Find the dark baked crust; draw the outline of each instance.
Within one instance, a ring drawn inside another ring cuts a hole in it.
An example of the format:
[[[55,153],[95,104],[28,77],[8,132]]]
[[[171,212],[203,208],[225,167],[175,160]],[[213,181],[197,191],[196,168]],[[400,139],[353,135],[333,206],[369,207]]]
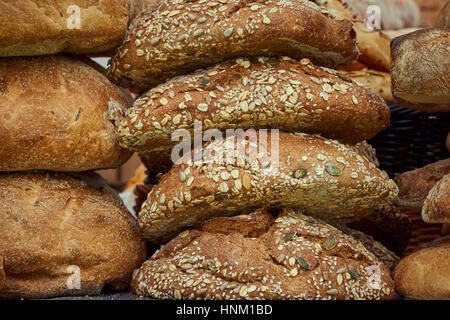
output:
[[[348,224],[349,227],[363,232],[373,237],[377,241],[383,244],[387,248],[393,251],[397,255],[401,257],[403,256],[408,245],[412,229],[412,225],[407,215],[403,213],[394,204],[390,204],[375,209],[373,213],[361,219]]]
[[[430,191],[427,197],[424,202],[422,210],[422,218],[425,222],[432,223],[450,223],[450,174],[448,174],[443,176],[441,180],[438,181]]]
[[[329,69],[314,66],[306,58],[299,62],[286,57],[281,60],[261,58],[251,60],[239,59],[220,64],[211,68],[173,79],[148,91],[135,102],[133,107],[127,110],[126,115],[119,128],[122,145],[150,160],[144,161],[153,172],[162,171],[171,165],[169,154],[176,143],[171,141],[172,133],[178,129],[187,129],[193,134],[195,120],[201,122],[203,131],[214,128],[225,131],[225,129],[274,128],[289,132],[318,133],[326,137],[353,144],[373,137],[380,131],[388,127],[391,113],[381,97]]]
[[[203,231],[195,230],[185,231],[166,245],[149,260],[133,275],[132,289],[137,295],[157,298],[194,299],[389,299],[394,296],[393,283],[387,268],[359,242],[335,228],[314,218],[295,214],[289,209],[284,209],[280,216],[275,220],[266,212],[259,210],[247,217],[241,217],[215,219],[200,227]],[[369,288],[369,265],[380,269],[380,289]],[[267,220],[267,231],[248,232],[249,226],[248,221]],[[222,230],[224,219],[234,226],[226,231]]]
[[[304,213],[318,216],[329,221],[338,220],[348,222],[370,214],[375,207],[392,202],[397,193],[397,188],[394,182],[383,172],[352,148],[332,140],[328,140],[316,135],[300,134],[292,134],[279,132],[279,164],[276,170],[266,164],[269,160],[266,154],[255,162],[246,161],[242,164],[232,163],[228,164],[192,162],[189,153],[184,160],[190,160],[185,163],[178,163],[160,179],[159,183],[152,189],[139,214],[139,223],[144,237],[149,241],[155,243],[167,241],[187,227],[216,216],[227,216],[261,207],[300,207]],[[206,145],[203,149],[209,151],[224,148],[234,140],[231,138],[223,142]],[[272,136],[268,133],[266,144],[261,136],[258,140],[263,146],[258,150],[271,150]],[[239,143],[234,149],[241,148]]]
[[[111,195],[100,191],[83,181],[61,173],[16,173],[0,175],[0,298],[43,298],[47,297],[98,294],[106,286],[116,290],[125,290],[129,285],[133,269],[139,267],[146,257],[145,243],[140,236],[136,221],[117,199]],[[80,290],[68,288],[67,281],[75,271],[68,266],[79,266],[81,285]]]
[[[112,79],[124,86],[151,87],[177,75],[189,73],[198,68],[210,66],[222,61],[243,56],[276,55],[283,55],[295,58],[309,58],[317,64],[331,67],[348,62],[357,57],[358,53],[355,37],[351,21],[344,19],[336,19],[327,14],[326,10],[307,0],[258,0],[254,1],[242,0],[234,0],[212,1],[207,4],[194,1],[168,0],[150,8],[134,21],[129,29],[125,40],[112,60],[109,72]]]
[[[422,209],[423,203],[429,192],[436,183],[438,181],[445,175],[450,173],[450,158],[448,158],[411,171],[405,172],[396,179],[396,182],[399,188],[399,195],[395,202],[399,205],[420,211]]]

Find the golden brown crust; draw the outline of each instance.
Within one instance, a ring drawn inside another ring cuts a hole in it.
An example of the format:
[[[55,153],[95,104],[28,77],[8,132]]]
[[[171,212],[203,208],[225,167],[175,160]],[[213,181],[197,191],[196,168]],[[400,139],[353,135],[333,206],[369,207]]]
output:
[[[395,103],[409,108],[429,112],[439,112],[450,111],[450,73],[447,71],[450,70],[449,50],[450,46],[450,28],[446,27],[439,27],[420,30],[403,36],[398,37],[392,40],[391,45],[391,65],[392,91]]]
[[[151,161],[144,161],[149,169],[156,172],[162,172],[161,166],[170,162],[170,152],[176,143],[171,141],[172,133],[178,129],[188,129],[193,137],[194,121],[200,121],[203,131],[213,128],[224,129],[273,128],[291,132],[319,133],[324,136],[349,143],[355,143],[372,137],[378,132],[388,127],[390,119],[389,109],[380,97],[331,70],[312,65],[307,58],[298,62],[289,58],[277,59],[256,58],[252,60],[241,59],[220,64],[212,68],[198,71],[193,74],[175,78],[150,90],[136,101],[133,107],[127,110],[126,116],[119,126],[122,145],[145,156]]]
[[[79,0],[2,0],[0,4],[0,56],[6,57],[11,56],[21,56],[44,55],[65,52],[81,54],[107,51],[119,45],[126,31],[129,18],[132,14],[132,0],[93,0],[89,1]],[[80,10],[80,28],[68,28],[72,26],[70,20],[74,12],[69,9],[76,4]]]
[[[243,56],[282,55],[300,59],[306,57],[319,65],[332,66],[345,63],[357,57],[358,51],[355,45],[355,35],[350,21],[343,19],[334,19],[312,2],[304,0],[257,0],[251,2],[247,0],[225,0],[218,2],[170,0],[160,3],[144,12],[130,27],[125,40],[112,60],[109,71],[110,77],[123,86],[132,86],[151,87],[175,76],[191,72],[198,68],[210,66],[222,61]]]
[[[414,253],[401,260],[396,268],[394,277],[396,285],[396,289],[399,294],[408,298],[436,300],[437,299],[450,299],[450,244],[427,248]]]
[[[393,102],[391,87],[391,79],[390,74],[385,72],[373,70],[360,70],[356,71],[338,71],[342,74],[348,77],[354,81],[358,84],[373,91],[381,96],[384,100],[389,102]]]
[[[449,0],[414,0],[418,6],[420,10],[421,16],[421,27],[431,27],[436,26],[439,21],[439,14],[443,8]]]
[[[0,174],[0,257],[3,257],[3,268],[7,276],[2,288],[0,284],[0,298],[40,298],[53,296],[99,294],[104,285],[121,291],[127,288],[133,269],[139,267],[145,258],[145,244],[140,237],[136,221],[115,198],[92,187],[82,181],[60,173],[17,173],[13,174]],[[67,282],[76,269],[67,269],[71,266],[78,266],[80,270],[81,290],[67,288]]]
[[[450,173],[450,158],[448,158],[411,171],[405,172],[396,179],[396,182],[399,188],[399,195],[395,202],[399,205],[420,211],[422,209],[423,203],[429,192],[437,182],[445,175]]]
[[[352,148],[332,140],[328,140],[316,135],[298,134],[279,132],[279,165],[276,169],[270,166],[266,153],[255,162],[238,163],[222,164],[204,162],[176,163],[170,171],[162,177],[157,185],[152,189],[139,214],[139,223],[144,236],[149,242],[159,243],[168,240],[189,226],[213,217],[231,215],[258,207],[301,207],[304,213],[318,216],[328,220],[348,221],[369,214],[374,207],[391,202],[397,193],[397,188],[392,180]],[[221,143],[214,143],[204,148],[206,154],[222,147],[227,151],[232,140],[228,139]],[[258,141],[270,152],[272,135],[267,134],[267,143],[263,143],[261,132]],[[244,145],[238,143],[235,150]]]
[[[427,197],[424,202],[422,210],[422,218],[425,222],[430,223],[450,223],[450,174],[448,174],[443,176],[441,180],[438,181],[430,191]]]
[[[445,26],[450,27],[450,1],[447,1],[446,5],[443,7],[440,13],[438,20],[437,26]]]
[[[359,153],[365,157],[371,162],[378,168],[379,166],[379,161],[377,157],[376,150],[375,148],[366,141],[362,141],[354,145],[354,149]]]
[[[141,267],[133,276],[132,289],[137,295],[157,298],[184,299],[391,299],[394,295],[394,284],[386,267],[359,242],[335,228],[311,217],[295,214],[289,209],[284,209],[280,216],[269,224],[268,230],[253,237],[248,237],[238,231],[247,224],[247,219],[233,219],[234,231],[229,233],[217,232],[212,226],[206,231],[193,230],[184,232],[166,245]],[[370,286],[370,267],[379,268],[380,274],[379,289]],[[249,217],[271,220],[271,216],[263,210],[258,210]],[[214,224],[214,220],[208,223]]]
[[[126,94],[114,85],[103,75],[101,67],[90,61],[62,55],[0,59],[0,141],[0,171],[18,171],[36,169],[42,169],[58,171],[79,171],[118,167],[130,157],[131,153],[119,146],[119,137],[114,124],[118,122],[131,102]]]

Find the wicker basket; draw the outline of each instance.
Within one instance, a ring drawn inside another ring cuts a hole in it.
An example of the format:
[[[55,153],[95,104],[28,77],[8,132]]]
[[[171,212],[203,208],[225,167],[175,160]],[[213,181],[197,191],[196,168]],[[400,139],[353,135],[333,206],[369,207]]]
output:
[[[450,129],[450,113],[427,113],[408,109],[397,106],[393,104],[389,104],[391,112],[391,124],[389,128],[381,132],[369,142],[376,150],[380,164],[380,168],[386,171],[391,177],[395,177],[403,173],[449,157],[448,151],[445,145],[446,138]],[[441,228],[441,224],[430,224],[426,223],[422,220],[420,212],[402,208],[401,210],[408,215],[412,224],[412,231],[410,241],[406,253],[407,254],[411,253],[420,248],[426,243],[433,241],[440,236]]]

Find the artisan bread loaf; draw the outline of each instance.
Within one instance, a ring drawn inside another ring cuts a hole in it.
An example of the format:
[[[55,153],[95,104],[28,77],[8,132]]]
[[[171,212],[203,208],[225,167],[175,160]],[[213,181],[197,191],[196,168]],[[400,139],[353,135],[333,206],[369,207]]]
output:
[[[445,174],[434,186],[430,191],[424,202],[422,210],[422,218],[425,222],[432,223],[450,223],[450,174]]]
[[[342,74],[346,76],[354,81],[358,84],[373,91],[381,96],[384,100],[389,102],[393,102],[391,87],[391,79],[390,74],[385,72],[373,70],[360,70],[356,71],[338,71]]]
[[[421,22],[421,27],[431,27],[436,26],[437,22],[439,23],[439,15],[441,11],[448,1],[449,0],[414,0],[418,6],[420,10]]]
[[[0,57],[46,55],[62,52],[67,52],[80,54],[104,52],[118,46],[126,32],[129,19],[135,14],[134,9],[141,9],[146,0],[93,0],[89,1],[79,0],[2,0],[0,4]]]
[[[112,79],[124,86],[151,87],[175,76],[189,73],[198,68],[210,66],[222,61],[242,56],[283,55],[299,59],[307,57],[318,64],[332,67],[349,61],[357,57],[358,53],[352,23],[344,19],[335,19],[314,3],[306,0],[297,0],[293,1],[275,0],[264,1],[228,0],[207,3],[183,0],[168,0],[151,7],[140,15],[132,24],[125,39],[111,63],[109,73]]]
[[[430,112],[450,111],[450,58],[450,28],[446,27],[440,27],[421,30],[393,39],[391,43],[391,52],[392,60],[391,64],[392,90],[395,103],[413,109]]]
[[[347,3],[343,3],[339,0],[313,0],[318,4],[325,7],[332,15],[339,19],[348,19],[354,21],[354,29],[356,33],[357,45],[361,55],[358,59],[366,65],[374,69],[389,72],[390,68],[390,39],[384,34],[378,30],[369,29],[364,21],[365,15],[360,15],[359,12],[353,10]]]
[[[276,220],[264,210],[259,210],[249,215],[229,218],[217,218],[208,222],[197,229],[183,232],[166,245],[141,267],[133,276],[132,289],[136,294],[155,298],[184,299],[288,299],[292,300],[307,299],[389,299],[394,297],[394,284],[386,267],[358,241],[331,226],[311,217],[295,214],[289,209],[284,209]],[[373,276],[373,270],[380,276]]]
[[[130,157],[131,153],[119,146],[118,134],[114,124],[119,121],[131,102],[127,94],[111,83],[105,76],[99,66],[88,60],[59,55],[0,59],[0,141],[0,171],[16,171],[36,169],[42,169],[58,171],[79,171],[118,167]]]
[[[396,182],[399,188],[399,193],[396,202],[398,205],[421,211],[425,199],[432,188],[443,176],[450,173],[450,158],[448,158],[411,171],[405,172],[396,179]]]
[[[153,154],[146,163],[155,172],[164,171],[160,168],[167,163],[171,165],[169,157],[163,158],[163,154],[168,155],[176,143],[171,141],[172,135],[177,129],[188,129],[193,134],[195,121],[200,123],[203,131],[213,128],[221,129],[274,128],[290,132],[295,131],[311,133],[319,133],[326,137],[333,138],[349,143],[354,143],[373,137],[376,133],[388,127],[390,119],[389,109],[379,96],[343,77],[332,70],[314,66],[306,58],[298,62],[289,58],[279,59],[256,58],[252,60],[240,59],[220,64],[214,67],[185,76],[175,78],[152,89],[135,101],[133,108],[128,109],[119,129],[123,146],[140,154]]]
[[[408,298],[425,300],[423,299],[431,300],[450,299],[450,244],[448,243],[440,246],[423,249],[416,252],[402,259],[396,268],[394,278],[397,292],[401,295]]]
[[[274,135],[260,131],[255,133],[258,142],[241,139],[232,136],[224,140],[207,145],[201,150],[195,150],[177,162],[150,192],[139,214],[139,223],[144,236],[149,242],[158,243],[166,241],[188,227],[212,217],[230,215],[260,207],[300,207],[305,214],[316,215],[330,221],[340,221],[347,222],[364,216],[370,213],[374,207],[392,202],[397,193],[397,188],[394,182],[367,159],[359,154],[352,148],[332,140],[328,140],[316,135],[280,133],[278,137]],[[255,143],[259,145],[257,159],[251,159],[251,148]],[[219,158],[211,159],[206,155],[218,155],[222,152],[228,160],[220,162]],[[203,154],[203,161],[191,160],[193,155],[197,156]],[[235,151],[230,154],[237,158],[228,159],[232,147]]]
[[[12,174],[0,174],[0,261],[3,260],[3,269],[0,263],[0,298],[42,298],[56,296],[90,295],[99,294],[103,287],[109,287],[116,290],[125,290],[128,286],[133,270],[141,265],[145,258],[145,244],[140,237],[136,221],[115,197],[92,187],[82,180],[60,173],[16,173]],[[1,273],[6,275],[2,286]]]

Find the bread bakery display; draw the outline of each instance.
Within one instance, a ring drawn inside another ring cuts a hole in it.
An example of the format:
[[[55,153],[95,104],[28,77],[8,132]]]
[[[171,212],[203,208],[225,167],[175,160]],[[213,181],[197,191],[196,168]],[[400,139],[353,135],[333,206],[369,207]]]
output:
[[[128,287],[133,270],[141,265],[146,256],[145,244],[142,240],[135,220],[114,196],[90,186],[84,181],[59,173],[2,173],[0,177],[0,259],[4,264],[0,266],[4,279],[0,284],[0,298],[41,298],[65,295],[76,295],[99,294],[104,286],[121,291]]]
[[[120,120],[131,101],[125,92],[114,85],[106,78],[99,66],[87,59],[58,55],[47,56],[0,59],[0,77],[1,81],[0,100],[0,141],[0,171],[17,171],[39,169],[58,171],[81,171],[117,167],[126,161],[132,153],[120,147],[115,122]]]
[[[178,129],[187,129],[193,132],[196,121],[203,126],[203,130],[214,128],[222,130],[237,128],[274,128],[290,132],[299,132],[316,133],[348,143],[354,143],[371,138],[389,125],[390,116],[388,107],[379,96],[331,70],[313,66],[307,58],[299,62],[286,57],[282,60],[261,58],[252,60],[242,59],[217,65],[217,66],[188,75],[175,78],[150,90],[139,98],[127,112],[119,127],[123,146],[152,161],[144,161],[149,169],[156,172],[166,171],[171,164],[170,153],[176,143],[171,141],[172,134]]]
[[[430,112],[446,111],[450,111],[450,73],[448,72],[450,68],[450,62],[448,58],[450,53],[450,29],[447,27],[439,27],[420,30],[403,36],[398,37],[392,40],[391,45],[391,61],[392,92],[396,103],[403,106],[418,110]]]
[[[394,284],[386,267],[358,241],[335,228],[311,217],[294,213],[289,209],[283,209],[277,218],[262,209],[251,214],[230,218],[217,218],[206,223],[193,230],[183,232],[166,245],[140,268],[133,276],[132,288],[137,294],[158,298],[185,299],[388,299],[394,297]],[[379,277],[374,279],[371,272],[372,268],[377,268]]]
[[[450,244],[448,243],[440,246],[432,247],[420,250],[408,256],[402,260],[396,268],[394,278],[397,292],[401,295],[413,299],[418,299],[435,300],[450,299]]]
[[[351,148],[332,140],[328,140],[315,135],[279,133],[278,163],[275,167],[267,153],[253,163],[239,162],[219,164],[215,162],[203,161],[198,163],[190,159],[191,155],[187,155],[188,161],[174,164],[173,168],[166,174],[150,192],[139,214],[139,222],[143,235],[149,242],[158,243],[166,241],[193,224],[216,216],[231,215],[237,212],[260,207],[300,207],[304,213],[321,217],[329,221],[337,221],[354,220],[369,214],[374,207],[393,201],[398,190],[394,182],[371,162]],[[215,149],[226,148],[227,143],[235,141],[232,137],[222,142],[209,144],[202,149],[203,154],[213,154]],[[262,150],[270,150],[274,136],[268,135]],[[248,144],[248,140],[240,140],[237,147]],[[268,170],[263,170],[270,162]],[[294,155],[291,150],[297,150]]]
[[[448,132],[449,90],[448,35],[446,1],[396,0],[267,0],[128,0],[106,1],[5,0],[0,5],[0,299],[246,299],[336,300],[417,299],[449,299],[449,203],[450,165],[445,144]],[[109,185],[95,171],[107,178]]]
[[[283,55],[298,59],[307,58],[318,64],[332,67],[349,61],[357,57],[358,53],[355,36],[351,22],[345,19],[336,19],[323,12],[321,8],[309,0],[283,1],[279,0],[261,1],[249,3],[243,0],[231,0],[220,2],[212,2],[206,6],[196,2],[172,0],[167,0],[149,8],[135,20],[128,31],[125,39],[111,62],[109,74],[117,83],[126,86],[151,87],[175,76],[191,72],[200,67],[210,66],[222,61],[243,56],[276,55]]]

